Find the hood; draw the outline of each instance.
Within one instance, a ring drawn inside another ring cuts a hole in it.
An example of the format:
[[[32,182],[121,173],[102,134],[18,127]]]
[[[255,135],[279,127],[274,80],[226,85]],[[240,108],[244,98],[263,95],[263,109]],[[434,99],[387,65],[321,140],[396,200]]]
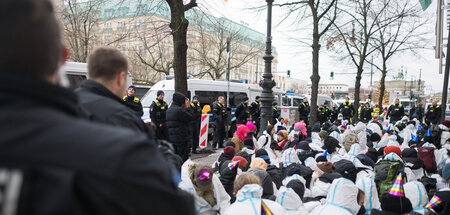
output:
[[[235,133],[234,132],[234,136],[235,136],[239,137],[243,142],[245,139],[245,134],[250,131],[249,130],[247,127],[248,126],[242,125],[238,125],[238,127]]]
[[[305,166],[309,167],[310,169],[315,170],[317,166],[317,164],[316,160],[312,157],[308,157],[305,161]]]
[[[331,154],[335,152],[337,147],[341,147],[339,146],[339,142],[336,138],[329,136],[327,136],[324,141],[324,146],[322,148],[327,150],[328,153]]]
[[[358,144],[353,144],[353,146],[352,144],[348,153],[349,156],[353,156],[353,157],[358,155],[361,151],[361,146]]]
[[[429,147],[436,148],[435,145],[427,142],[425,143],[420,147]]]
[[[372,132],[376,133],[381,136],[382,135],[382,131],[379,125],[375,123],[369,123],[367,126],[368,129],[372,130]]]
[[[296,211],[302,208],[303,203],[299,196],[297,194],[292,188],[288,188],[284,186],[281,186],[276,196],[276,202],[280,204],[287,211]]]
[[[340,134],[338,133],[340,132],[334,131],[332,132],[331,132],[329,136],[330,136],[338,140],[341,145],[342,143],[343,142]]]
[[[409,182],[403,185],[404,187],[405,196],[409,199],[412,205],[414,211],[424,212],[425,210],[425,206],[427,205],[428,201],[427,191],[422,183],[415,181],[411,182]]]
[[[220,176],[219,178],[223,185],[233,185],[236,178],[238,166],[235,167],[230,170],[229,165],[234,161],[228,160],[230,161],[225,161],[221,166],[219,172],[220,172]]]
[[[261,207],[261,198],[263,191],[262,187],[260,185],[256,184],[247,184],[242,187],[236,194],[236,202],[239,202],[245,204],[250,204],[255,207],[252,208],[260,209]]]
[[[350,180],[344,178],[340,178],[333,181],[330,188],[326,199],[326,203],[324,207],[327,205],[337,206],[348,211],[352,214],[356,214],[359,211],[360,207],[357,202],[358,187]]]
[[[285,166],[287,166],[293,163],[300,163],[300,161],[297,154],[296,150],[292,148],[288,148],[290,149],[285,150],[282,155],[282,159]]]
[[[270,175],[264,170],[260,168],[256,167],[255,167],[248,169],[248,172],[253,174],[259,177],[262,185],[263,191],[263,195],[262,193],[263,198],[267,198],[266,199],[272,196],[273,196],[274,192],[273,186],[273,182]]]
[[[404,161],[400,158],[401,157],[394,152],[392,152],[384,156],[383,160],[394,161],[399,161],[403,162]]]
[[[365,206],[366,212],[369,211],[373,209],[381,209],[381,205],[380,203],[376,186],[373,180],[367,177],[363,177],[356,182],[356,186],[365,193],[364,208]]]
[[[299,180],[304,184],[306,185],[306,180],[301,176],[297,174],[294,174],[294,175],[286,177],[287,178],[283,179],[282,183],[285,187],[291,180]]]
[[[366,130],[366,125],[364,123],[360,122],[359,121],[355,127],[351,129],[353,131],[357,134]]]

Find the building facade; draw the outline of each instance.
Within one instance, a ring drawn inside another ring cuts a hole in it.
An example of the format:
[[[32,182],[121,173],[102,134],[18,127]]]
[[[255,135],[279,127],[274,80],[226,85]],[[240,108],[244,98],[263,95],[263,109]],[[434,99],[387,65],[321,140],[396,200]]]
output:
[[[389,104],[390,103],[396,98],[400,97],[415,98],[423,97],[425,88],[425,81],[421,81],[419,90],[419,82],[417,81],[394,80],[393,80],[391,81],[385,81],[385,89],[386,93],[385,94],[388,98],[384,98],[385,103]],[[373,89],[378,91],[380,84],[379,82],[375,82],[375,86],[379,86],[375,89]],[[379,94],[378,92],[375,94]]]
[[[334,97],[334,99],[343,99],[348,96],[349,86],[345,84],[332,84],[322,83],[324,84],[319,83],[318,92],[319,94],[328,95]],[[310,84],[308,84],[307,90],[307,94],[311,94],[312,88],[311,90],[312,85]]]

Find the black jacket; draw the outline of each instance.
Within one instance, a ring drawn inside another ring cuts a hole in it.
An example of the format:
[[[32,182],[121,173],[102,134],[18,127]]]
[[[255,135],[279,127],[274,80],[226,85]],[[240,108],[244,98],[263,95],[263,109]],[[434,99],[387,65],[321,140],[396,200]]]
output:
[[[255,101],[251,103],[250,108],[250,112],[251,116],[254,121],[259,119],[261,111],[260,106],[260,102]]]
[[[69,90],[34,79],[13,74],[2,72],[0,83],[0,140],[0,168],[23,179],[20,190],[14,190],[19,197],[17,214],[110,214],[146,214],[150,212],[156,214],[194,214],[194,202],[191,196],[177,188],[171,169],[157,150],[155,142],[143,134],[130,130],[87,121],[79,117],[77,98],[75,94]],[[175,201],[178,207],[172,207]],[[12,172],[13,169],[23,174]]]
[[[389,107],[387,114],[390,118],[392,118],[396,120],[400,120],[404,115],[404,108],[402,104],[397,104],[399,105],[394,104]]]
[[[242,103],[236,107],[235,116],[238,124],[241,124],[246,123],[246,122],[250,115],[248,104]]]
[[[173,102],[167,111],[166,116],[166,122],[169,142],[176,144],[189,142],[190,138],[191,138],[189,125],[192,120],[192,114],[186,109],[182,108],[180,104]]]
[[[134,111],[138,117],[142,117],[143,115],[143,108],[139,98],[138,98],[134,96],[125,96],[124,98],[123,96],[123,101],[125,105],[126,105]]]
[[[155,99],[152,103],[149,109],[150,117],[153,124],[158,127],[161,127],[161,125],[165,126],[166,118],[166,113],[168,109],[168,107],[167,103],[163,100],[161,100]]]
[[[298,107],[298,109],[300,116],[307,117],[308,117],[308,116],[310,112],[310,106],[308,102],[301,102]]]
[[[76,92],[81,107],[88,112],[89,118],[94,121],[116,126],[125,127],[135,130],[141,131],[148,134],[149,129],[143,122],[130,108],[126,106],[120,98],[116,96],[105,87],[97,82],[90,80],[85,80],[81,85],[75,92]]]
[[[191,103],[191,104],[190,108],[193,116],[192,116],[193,121],[191,121],[195,124],[199,124],[201,123],[202,109],[200,103]]]
[[[348,102],[345,102],[341,104],[339,108],[340,111],[343,115],[345,117],[353,116],[354,114],[355,109],[354,108],[352,103]]]

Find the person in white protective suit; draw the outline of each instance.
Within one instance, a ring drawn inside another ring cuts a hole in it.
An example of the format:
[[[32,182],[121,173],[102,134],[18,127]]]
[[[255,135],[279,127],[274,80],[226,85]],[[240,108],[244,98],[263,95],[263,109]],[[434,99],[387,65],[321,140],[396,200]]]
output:
[[[182,189],[192,194],[195,198],[195,205],[198,215],[208,215],[223,214],[227,210],[230,205],[230,197],[225,190],[221,182],[217,176],[213,174],[211,167],[207,165],[195,163],[188,159],[182,166],[181,177],[182,181],[177,185]]]
[[[335,179],[331,185],[330,190],[328,194],[326,199],[326,203],[321,207],[315,209],[310,213],[313,215],[353,215],[357,214],[361,207],[364,201],[364,193],[359,191],[358,187],[351,181],[347,179],[343,178],[338,178],[340,179]]]
[[[308,211],[304,210],[303,203],[301,199],[298,194],[294,191],[294,189],[283,186],[280,188],[276,197],[276,202],[280,204],[287,212],[287,214],[292,215],[307,215]]]
[[[236,179],[234,187],[234,191],[236,196],[236,200],[225,212],[220,214],[229,215],[258,215],[265,214],[282,215],[287,214],[285,209],[279,204],[273,201],[266,199],[261,198],[263,191],[258,177],[253,175],[249,173],[244,173]]]
[[[297,152],[296,150],[292,148],[289,148],[285,150],[282,155],[282,160],[284,167],[289,166],[291,164],[296,163],[300,164],[301,163],[298,157]]]
[[[360,178],[362,179],[357,180],[356,185],[359,189],[363,191],[365,195],[364,202],[365,214],[369,214],[373,210],[371,209],[376,209],[381,210],[381,205],[379,200],[378,193],[375,182],[374,183],[373,179],[366,177]]]
[[[412,205],[413,209],[414,212],[418,214],[426,214],[426,208],[425,208],[428,202],[428,199],[427,192],[424,186],[421,182],[420,182],[415,181],[404,184],[404,189],[405,195],[410,201]]]

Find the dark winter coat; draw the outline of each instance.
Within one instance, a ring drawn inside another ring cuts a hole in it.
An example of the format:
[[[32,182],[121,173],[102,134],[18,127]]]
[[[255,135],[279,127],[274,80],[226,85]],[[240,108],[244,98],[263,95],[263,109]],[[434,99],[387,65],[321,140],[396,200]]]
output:
[[[166,121],[168,137],[169,142],[176,144],[184,143],[189,142],[190,138],[191,138],[189,125],[192,120],[192,114],[186,109],[181,107],[181,103],[173,101],[172,104],[167,111],[166,116]]]
[[[274,196],[273,183],[272,185],[273,182],[271,177],[265,170],[258,167],[253,167],[248,170],[248,172],[254,174],[259,177],[262,185],[263,191],[262,199],[263,198],[273,200],[275,200],[276,197]]]
[[[220,177],[219,178],[227,193],[232,197],[234,196],[233,193],[233,189],[235,178],[236,180],[237,170],[238,168],[236,167],[231,170],[230,170],[228,166],[228,165],[233,161],[229,160],[222,163],[221,162],[219,173],[220,173]]]
[[[130,130],[88,121],[80,118],[76,96],[72,91],[32,78],[9,72],[3,72],[0,81],[0,138],[0,167],[2,174],[19,177],[23,180],[19,185],[20,190],[11,190],[19,199],[17,203],[18,214],[110,214],[147,214],[151,212],[157,214],[195,214],[193,198],[177,188],[171,168],[157,150],[155,141],[140,133]],[[11,184],[7,181],[1,185],[4,188]],[[177,202],[177,207],[173,207],[173,202]]]

